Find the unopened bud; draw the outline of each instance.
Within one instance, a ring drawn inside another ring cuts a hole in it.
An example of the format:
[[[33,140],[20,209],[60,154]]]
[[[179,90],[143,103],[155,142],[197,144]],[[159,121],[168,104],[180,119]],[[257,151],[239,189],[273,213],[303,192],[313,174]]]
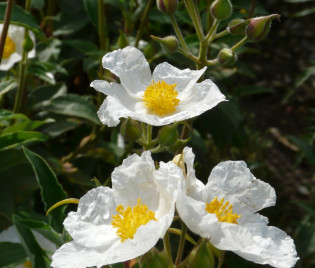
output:
[[[253,18],[250,22],[246,28],[246,34],[248,39],[252,41],[258,42],[262,40],[268,35],[272,20],[277,19],[279,20],[280,16],[281,15],[276,14],[272,14],[272,15],[260,17]]]
[[[232,5],[230,1],[228,0],[217,0],[213,2],[210,8],[211,13],[213,18],[220,21],[224,20],[230,17],[232,13]]]
[[[122,124],[120,130],[121,135],[123,136],[125,140],[130,141],[135,141],[139,139],[141,135],[141,127],[138,121],[132,120],[131,118],[127,118]]]
[[[227,66],[231,65],[235,63],[237,59],[237,56],[234,51],[228,48],[222,48],[218,54],[217,59],[219,63],[225,66]]]
[[[177,8],[178,2],[178,0],[157,0],[157,6],[160,11],[167,14],[168,15],[173,15],[175,12]]]
[[[162,38],[161,38],[151,35],[150,37],[157,42],[161,44],[164,49],[168,52],[173,53],[177,51],[178,49],[178,41],[176,37],[174,36],[169,36]]]
[[[248,20],[238,19],[234,19],[236,20],[233,20],[229,23],[227,28],[228,32],[232,34],[233,35],[245,35],[245,29],[247,25],[248,25],[250,21]]]
[[[119,48],[123,48],[129,45],[129,42],[125,35],[125,33],[121,32],[118,38],[117,43],[117,44]]]
[[[174,145],[176,142],[178,138],[178,136],[177,125],[175,124],[171,125],[169,125],[165,126],[159,130],[158,136],[158,140],[161,145],[164,146],[168,147]]]
[[[24,39],[23,44],[23,48],[26,52],[30,52],[33,49],[34,45],[33,40],[29,37],[28,33]]]

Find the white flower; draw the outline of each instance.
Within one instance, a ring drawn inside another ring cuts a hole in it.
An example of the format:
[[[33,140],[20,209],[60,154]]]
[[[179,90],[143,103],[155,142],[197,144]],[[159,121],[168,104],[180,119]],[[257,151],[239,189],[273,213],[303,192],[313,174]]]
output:
[[[0,70],[9,70],[15,63],[20,61],[22,59],[23,49],[23,45],[25,29],[24,27],[13,25],[9,25],[8,31],[6,39],[2,58],[0,66]],[[34,32],[28,31],[30,37],[34,44],[34,48],[28,53],[28,58],[32,58],[35,57],[35,37],[33,33]],[[0,24],[0,36],[3,28],[3,24]]]
[[[166,125],[177,121],[182,121],[199,115],[215,106],[220,102],[225,100],[225,96],[221,94],[217,86],[209,79],[205,80],[200,83],[196,83],[207,68],[197,71],[186,69],[180,70],[167,63],[159,64],[155,69],[152,76],[149,65],[141,51],[133,47],[127,47],[109,53],[104,56],[102,62],[104,67],[120,78],[121,84],[115,83],[111,83],[101,80],[95,80],[91,84],[96,90],[108,95],[98,112],[98,115],[102,123],[109,126],[117,126],[120,118],[132,117],[130,118],[156,126]]]
[[[76,212],[70,212],[64,222],[64,226],[74,240],[65,244],[55,252],[51,266],[63,268],[100,267],[104,265],[121,262],[135,258],[149,251],[157,242],[159,238],[163,238],[173,219],[177,195],[182,176],[181,170],[173,163],[160,163],[160,168],[156,170],[150,152],[144,152],[141,157],[135,154],[124,160],[122,165],[116,168],[112,174],[112,189],[107,187],[99,187],[91,190],[81,198]]]
[[[176,207],[181,218],[186,224],[190,230],[204,238],[208,238],[213,245],[219,249],[232,251],[238,255],[250,261],[261,264],[268,264],[272,266],[284,268],[293,267],[298,259],[293,240],[283,231],[273,226],[267,226],[268,222],[267,218],[257,213],[257,211],[275,204],[276,198],[274,189],[267,183],[255,178],[243,161],[226,161],[219,164],[213,169],[209,177],[207,184],[205,185],[195,177],[195,172],[193,168],[194,157],[191,148],[185,148],[183,157],[187,167],[186,186],[186,191],[179,193],[178,199],[176,203]]]
[[[21,244],[21,241],[17,230],[15,226],[10,226],[9,228],[5,230],[0,233],[0,242],[6,242],[17,243]],[[33,235],[34,235],[36,240],[42,249],[43,249],[47,252],[48,252],[49,257],[56,249],[56,245],[50,241],[38,232],[34,231],[32,231]],[[14,267],[17,268],[27,268],[32,267],[32,266],[29,260],[25,260],[24,262]]]

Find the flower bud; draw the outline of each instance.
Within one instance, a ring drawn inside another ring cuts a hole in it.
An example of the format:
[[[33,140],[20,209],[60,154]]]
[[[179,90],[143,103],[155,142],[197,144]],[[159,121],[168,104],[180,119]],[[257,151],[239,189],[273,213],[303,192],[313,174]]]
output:
[[[29,37],[28,33],[24,39],[23,44],[23,48],[26,52],[30,52],[33,49],[34,45],[33,40]]]
[[[131,118],[127,118],[121,125],[120,132],[124,139],[131,142],[139,139],[141,135],[141,126],[138,121],[132,120]]]
[[[230,17],[232,13],[232,5],[230,1],[228,0],[217,0],[213,2],[210,8],[210,12],[211,12],[213,18],[220,21],[223,20],[224,20]]]
[[[248,39],[253,41],[258,42],[262,40],[268,35],[272,20],[277,18],[279,21],[280,15],[276,14],[272,14],[272,15],[260,17],[253,18],[250,22],[246,28],[246,34]]]
[[[173,15],[175,12],[177,8],[178,2],[178,0],[157,0],[157,6],[159,10],[160,11],[167,14],[168,15]]]
[[[154,40],[162,45],[162,46],[167,52],[172,53],[176,52],[178,49],[178,41],[176,37],[174,36],[169,36],[162,38],[161,38],[151,35],[150,37]]]
[[[129,45],[129,42],[125,35],[125,33],[121,32],[118,38],[117,43],[117,44],[119,48],[123,48]]]
[[[248,25],[250,21],[248,20],[238,19],[234,19],[236,20],[233,20],[229,23],[227,28],[228,32],[232,34],[233,35],[245,35],[245,29],[247,25]]]
[[[174,145],[176,142],[178,138],[177,124],[173,124],[171,125],[169,125],[165,126],[159,130],[158,136],[158,140],[160,144],[160,145],[168,147]]]
[[[237,59],[237,56],[234,51],[228,48],[225,48],[221,49],[217,56],[217,59],[219,63],[225,66],[231,65],[235,63]]]

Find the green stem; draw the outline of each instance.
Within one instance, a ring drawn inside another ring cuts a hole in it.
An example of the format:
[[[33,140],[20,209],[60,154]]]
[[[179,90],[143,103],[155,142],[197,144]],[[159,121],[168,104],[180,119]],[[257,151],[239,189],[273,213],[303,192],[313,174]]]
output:
[[[147,128],[147,143],[149,147],[150,147],[150,146],[152,142],[152,125],[149,125],[148,123]]]
[[[195,56],[191,54],[186,52],[186,51],[181,48],[179,48],[179,52],[185,56],[186,57],[190,59],[196,63],[196,64],[200,64],[202,62],[199,62],[198,58]]]
[[[181,32],[174,15],[170,15],[171,21],[176,34],[179,40],[179,41],[183,48],[183,50],[190,54],[191,54],[187,45]]]
[[[217,39],[226,35],[229,33],[228,30],[225,30],[223,31],[219,33],[218,33],[215,35],[214,36],[212,39],[213,40]]]
[[[247,36],[245,36],[245,37],[232,47],[231,50],[234,51],[245,43],[246,43],[247,39]]]
[[[148,1],[143,14],[141,19],[140,26],[137,32],[134,46],[137,47],[138,47],[139,43],[140,40],[142,35],[145,24],[149,13],[150,8],[152,4],[153,0],[150,0]]]
[[[174,268],[174,265],[172,260],[171,251],[169,237],[169,235],[167,231],[166,233],[163,240],[164,244],[164,249],[168,257],[169,261],[169,268]]]
[[[200,19],[200,15],[198,11],[196,6],[192,0],[184,0],[185,4],[191,18],[195,29],[198,37],[201,42],[204,38],[203,30],[202,27]]]
[[[14,0],[8,0],[7,3],[7,5],[5,15],[3,26],[0,41],[0,65],[1,63],[2,57],[4,49],[6,38],[9,26],[10,20],[11,17]]]
[[[214,20],[212,26],[209,31],[205,38],[207,41],[211,42],[213,36],[216,31],[217,27],[219,23],[219,21],[218,20]]]
[[[13,112],[16,113],[20,112],[22,104],[22,98],[24,94],[24,92],[26,76],[25,69],[26,71],[27,57],[28,53],[23,46],[22,58],[19,64],[19,71],[18,86],[14,105]],[[31,4],[31,0],[26,0],[25,5],[25,10],[29,12],[30,10]],[[29,30],[25,29],[24,34],[24,41],[28,35],[28,31]]]
[[[221,268],[221,267],[223,264],[224,259],[225,251],[221,251],[221,253],[219,259],[218,265],[217,268]]]
[[[182,256],[183,252],[186,239],[185,237],[186,235],[187,230],[187,226],[181,221],[182,229],[180,240],[178,248],[177,256],[176,257],[175,264],[178,265],[181,261]]]
[[[106,51],[107,49],[107,43],[105,29],[105,11],[104,0],[98,0],[98,34],[100,43],[100,47],[102,51]]]

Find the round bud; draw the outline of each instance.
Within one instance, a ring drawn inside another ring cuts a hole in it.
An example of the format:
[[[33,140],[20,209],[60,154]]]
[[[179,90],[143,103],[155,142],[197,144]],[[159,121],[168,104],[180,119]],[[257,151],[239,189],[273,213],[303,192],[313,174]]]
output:
[[[132,120],[131,118],[127,118],[121,125],[120,132],[124,139],[131,142],[139,139],[141,135],[141,127],[138,121]]]
[[[179,46],[177,38],[174,36],[169,36],[162,38],[161,38],[151,35],[150,37],[154,40],[161,44],[162,47],[168,52],[173,53],[177,51]]]
[[[268,35],[272,20],[281,18],[280,17],[280,15],[276,14],[272,14],[272,15],[260,17],[253,18],[250,22],[246,28],[246,34],[248,39],[252,41],[258,42],[262,40]]]
[[[160,11],[168,15],[173,15],[175,12],[177,8],[178,2],[178,0],[157,0],[157,6],[159,10]]]
[[[34,45],[33,40],[29,37],[28,33],[24,39],[23,44],[23,48],[26,52],[30,52],[34,47]]]
[[[230,17],[232,13],[232,5],[230,1],[228,0],[217,0],[213,2],[210,8],[210,12],[211,12],[213,18],[220,21],[224,20]]]
[[[249,24],[249,20],[238,19],[234,19],[236,20],[233,20],[229,23],[227,28],[228,32],[232,34],[233,35],[245,35],[245,29],[248,24]]]
[[[217,56],[217,59],[219,63],[225,66],[227,66],[231,65],[235,63],[237,59],[237,56],[234,51],[229,48],[224,48],[222,49],[221,49]]]

